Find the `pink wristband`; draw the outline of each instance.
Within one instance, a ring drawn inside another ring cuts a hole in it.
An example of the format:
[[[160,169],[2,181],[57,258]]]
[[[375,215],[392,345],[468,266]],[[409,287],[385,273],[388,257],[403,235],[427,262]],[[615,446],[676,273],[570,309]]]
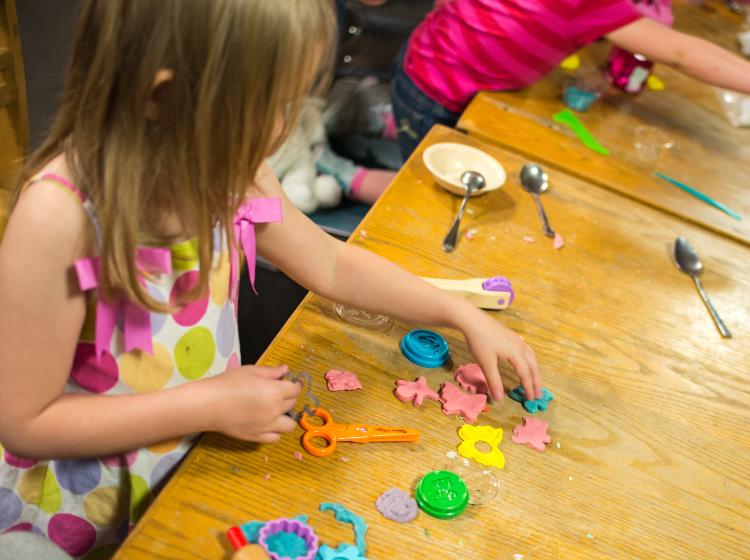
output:
[[[381,136],[385,139],[391,140],[396,139],[397,135],[397,130],[395,117],[392,113],[388,113],[384,118],[384,128]]]
[[[349,192],[349,196],[356,197],[357,194],[368,171],[365,167],[359,167],[353,178],[350,187]]]

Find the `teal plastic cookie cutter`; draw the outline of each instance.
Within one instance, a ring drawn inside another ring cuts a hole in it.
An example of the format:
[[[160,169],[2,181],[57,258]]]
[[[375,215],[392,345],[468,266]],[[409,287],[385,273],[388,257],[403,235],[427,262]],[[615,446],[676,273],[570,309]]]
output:
[[[320,511],[324,512],[329,511],[333,512],[337,521],[344,523],[349,523],[353,526],[356,548],[361,556],[364,557],[366,553],[366,534],[368,527],[363,518],[349,510],[345,506],[335,503],[329,502],[327,503],[321,503],[319,507]]]
[[[430,330],[420,329],[416,329],[406,334],[402,339],[400,344],[400,348],[405,357],[414,363],[422,367],[429,368],[436,368],[441,366],[447,361],[449,354],[449,349],[447,341],[439,334]]]
[[[363,556],[361,556],[356,546],[345,543],[339,546],[338,548],[334,549],[324,543],[318,550],[318,554],[315,560],[368,560]]]

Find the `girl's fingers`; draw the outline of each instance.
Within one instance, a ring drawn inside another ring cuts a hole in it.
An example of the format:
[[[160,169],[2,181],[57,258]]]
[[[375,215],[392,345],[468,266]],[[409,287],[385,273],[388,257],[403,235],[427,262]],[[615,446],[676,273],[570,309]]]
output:
[[[280,442],[281,434],[274,432],[266,432],[268,433],[263,433],[252,439],[259,443],[275,443]]]
[[[274,422],[270,427],[274,432],[290,432],[296,428],[297,424],[293,419],[286,415],[280,415]]]
[[[300,394],[303,386],[299,383],[290,381],[283,380],[280,381],[282,389],[281,390],[281,394],[282,398],[287,399],[296,399]]]
[[[278,412],[281,415],[285,415],[289,417],[294,416],[293,411],[296,407],[296,403],[292,401],[283,401],[280,406]]]
[[[514,356],[508,359],[508,360],[515,370],[521,382],[521,384],[526,394],[531,401],[536,394],[537,394],[532,379],[528,363],[524,357]]]
[[[297,396],[293,398],[287,398],[281,401],[281,413],[284,414],[288,412],[294,408],[298,400]]]
[[[483,359],[480,363],[480,368],[484,373],[490,389],[490,394],[494,400],[502,400],[504,393],[502,382],[497,364],[497,357],[493,355],[489,359]]]
[[[257,366],[252,366],[251,372],[258,377],[262,377],[270,379],[278,379],[284,375],[289,372],[289,367],[285,365],[275,367]]]
[[[534,351],[527,345],[525,351],[530,370],[530,373],[534,390],[535,398],[538,399],[542,397],[541,377],[540,370]]]

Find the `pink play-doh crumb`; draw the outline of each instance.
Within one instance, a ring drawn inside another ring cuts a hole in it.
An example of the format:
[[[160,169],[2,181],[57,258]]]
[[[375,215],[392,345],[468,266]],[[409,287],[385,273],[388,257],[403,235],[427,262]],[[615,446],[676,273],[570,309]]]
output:
[[[397,386],[394,392],[395,396],[403,402],[407,402],[412,401],[414,406],[421,406],[425,398],[437,401],[441,401],[438,393],[431,389],[427,384],[425,376],[421,376],[414,382],[403,380],[397,380],[396,383]]]
[[[553,248],[555,249],[559,249],[563,247],[565,243],[563,238],[559,233],[555,233],[555,235],[553,241]]]
[[[474,423],[485,408],[487,396],[483,394],[471,394],[465,393],[450,382],[443,383],[440,394],[443,405],[443,411],[446,415],[455,414],[461,415],[468,423]]]
[[[523,236],[523,241],[527,243],[534,243],[535,241],[534,237],[530,236]]]
[[[350,372],[331,369],[325,375],[327,382],[327,386],[330,391],[341,391],[362,389],[362,386],[356,375]]]
[[[346,456],[342,456],[344,457],[341,457],[341,461],[347,463],[350,461],[350,458]]]
[[[478,230],[477,228],[471,228],[466,232],[465,237],[468,240],[473,240],[477,234]]]
[[[268,473],[264,475],[264,479],[266,480],[270,480],[271,479],[271,475],[272,474]]]
[[[302,453],[298,451],[294,453],[294,458],[298,461],[302,461],[303,457]]]
[[[473,394],[481,394],[490,395],[489,388],[484,375],[478,364],[468,364],[459,366],[455,373],[455,378],[461,388]]]

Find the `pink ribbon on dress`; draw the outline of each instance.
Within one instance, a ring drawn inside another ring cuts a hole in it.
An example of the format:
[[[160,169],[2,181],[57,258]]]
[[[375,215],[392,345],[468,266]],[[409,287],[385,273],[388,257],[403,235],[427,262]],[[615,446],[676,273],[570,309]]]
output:
[[[277,197],[271,198],[259,198],[249,199],[240,206],[234,218],[234,229],[235,239],[239,239],[243,251],[246,257],[250,282],[253,292],[257,294],[254,286],[256,255],[256,242],[254,224],[263,223],[280,222],[282,218],[282,206],[281,199]],[[238,272],[239,265],[237,252],[234,248],[234,244],[230,244],[231,250],[230,288],[233,294],[237,288]]]
[[[98,289],[98,297],[96,313],[95,340],[95,350],[97,361],[101,360],[104,351],[109,349],[116,322],[119,314],[123,314],[123,323],[125,351],[129,352],[135,348],[153,354],[150,312],[136,304],[125,299],[121,299],[113,302],[106,301],[101,291],[99,282],[100,268],[100,257],[91,257],[76,261],[75,266],[80,288],[84,291]],[[139,248],[136,252],[136,264],[140,283],[145,287],[143,272],[153,272],[167,274],[172,273],[171,252],[167,248]]]

